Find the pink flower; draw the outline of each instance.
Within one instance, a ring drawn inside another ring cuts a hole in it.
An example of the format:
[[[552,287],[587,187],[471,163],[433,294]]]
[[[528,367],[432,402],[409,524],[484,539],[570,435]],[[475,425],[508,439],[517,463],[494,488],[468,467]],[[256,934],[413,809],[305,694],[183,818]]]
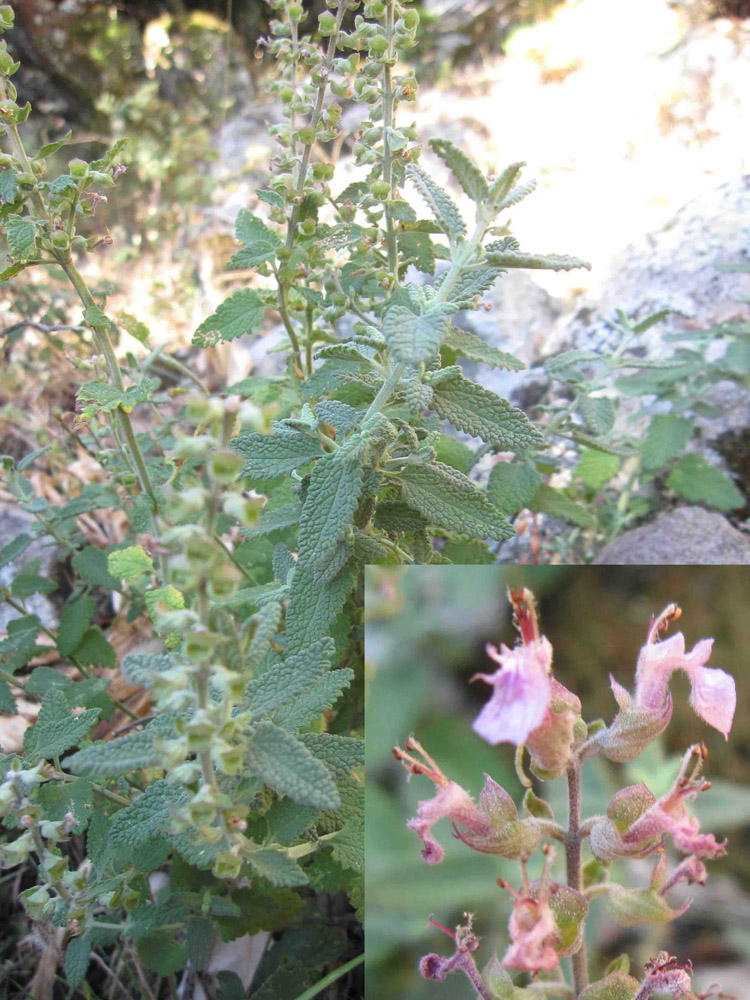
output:
[[[736,707],[736,691],[734,679],[723,670],[704,666],[712,653],[713,638],[700,640],[689,653],[685,651],[685,640],[682,633],[678,633],[663,641],[656,641],[659,631],[680,614],[680,609],[670,604],[650,626],[646,644],[641,650],[637,663],[635,700],[637,707],[658,711],[663,707],[667,695],[670,676],[677,670],[683,670],[690,678],[692,689],[690,704],[702,719],[728,737]]]
[[[502,879],[498,879],[498,884],[512,893],[514,900],[514,907],[509,923],[511,942],[502,960],[502,966],[533,972],[554,970],[558,965],[560,957],[572,954],[580,947],[583,930],[583,922],[588,911],[588,903],[581,893],[551,881],[550,873],[555,851],[546,846],[544,868],[540,880],[530,883],[523,866],[524,887],[522,892],[518,892]],[[568,946],[564,946],[561,937],[557,917],[561,917],[568,925],[572,923],[578,925],[578,934]]]
[[[539,634],[533,595],[526,589],[510,594],[523,643],[511,650],[503,644],[500,650],[488,644],[486,648],[489,656],[501,666],[494,674],[477,674],[473,679],[480,679],[493,686],[493,694],[473,724],[474,730],[491,745],[508,742],[518,745],[524,744],[528,738],[544,721],[552,698],[551,678],[552,648],[548,640]]]
[[[670,834],[677,849],[695,857],[717,858],[726,853],[725,842],[720,844],[712,834],[701,833],[698,819],[688,813],[687,804],[695,799],[699,793],[710,789],[711,783],[700,778],[700,772],[707,753],[703,745],[695,745],[687,751],[679,774],[669,792],[658,800],[639,817],[621,837],[625,845],[636,846],[664,833]],[[692,772],[687,774],[692,762]]]
[[[432,834],[432,828],[440,819],[448,817],[456,824],[466,827],[471,834],[481,838],[489,837],[493,829],[488,819],[475,804],[468,792],[447,777],[416,740],[409,738],[406,742],[406,751],[415,751],[423,757],[426,764],[397,747],[393,751],[394,758],[403,762],[410,774],[424,774],[436,785],[436,795],[431,799],[418,802],[417,816],[407,822],[407,827],[416,832],[423,842],[422,857],[430,864],[438,864],[444,856],[443,848]]]
[[[680,963],[666,952],[661,952],[656,959],[652,959],[645,967],[646,975],[640,990],[634,1000],[646,1000],[654,994],[668,994],[673,997],[678,998],[685,996],[691,989],[691,978],[692,966],[690,962]]]

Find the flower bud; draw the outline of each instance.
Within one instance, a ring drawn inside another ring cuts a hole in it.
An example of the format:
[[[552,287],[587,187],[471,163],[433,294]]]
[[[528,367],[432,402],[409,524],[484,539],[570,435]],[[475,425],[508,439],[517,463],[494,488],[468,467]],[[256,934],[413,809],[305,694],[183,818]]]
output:
[[[0,31],[10,30],[13,26],[14,22],[14,11],[12,7],[8,5],[0,6]]]
[[[325,37],[331,36],[335,33],[336,27],[336,18],[329,12],[325,12],[320,15],[318,28],[321,35]]]
[[[217,878],[233,879],[239,876],[242,866],[241,858],[227,851],[218,853],[215,859],[212,871]]]
[[[204,662],[210,658],[217,646],[226,641],[225,636],[218,633],[205,631],[203,632],[190,632],[185,638],[184,647],[184,651],[187,658],[195,662]]]
[[[87,162],[78,158],[76,158],[69,161],[68,167],[71,177],[77,180],[85,178],[88,174],[89,170],[89,166]]]
[[[209,459],[209,470],[212,477],[218,484],[230,485],[237,479],[241,472],[243,465],[243,460],[240,455],[230,449],[223,449],[212,454]]]

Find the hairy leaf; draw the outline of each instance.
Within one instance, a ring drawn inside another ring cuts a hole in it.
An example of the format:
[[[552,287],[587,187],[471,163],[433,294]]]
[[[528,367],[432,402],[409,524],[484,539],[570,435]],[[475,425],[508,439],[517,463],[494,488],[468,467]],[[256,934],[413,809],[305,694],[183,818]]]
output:
[[[44,697],[35,726],[26,730],[24,742],[24,757],[33,764],[43,759],[53,759],[84,740],[101,713],[98,708],[86,710],[76,715],[72,713],[64,692],[59,688],[53,688]]]
[[[100,412],[109,413],[121,407],[125,413],[130,413],[138,403],[147,402],[153,395],[158,386],[158,381],[148,378],[142,378],[138,384],[121,391],[117,389],[108,382],[101,380],[93,380],[82,385],[78,391],[77,397],[80,402],[88,403],[82,410],[83,418],[90,419]]]
[[[439,304],[429,308],[421,315],[417,315],[408,308],[398,304],[392,304],[386,313],[383,322],[383,333],[394,356],[398,361],[408,364],[417,365],[430,359],[443,341],[448,328],[448,316],[455,308],[445,304]]]
[[[340,804],[339,793],[328,769],[303,743],[292,734],[267,721],[251,727],[249,745],[246,756],[246,764],[248,771],[261,779],[265,784],[281,794],[289,796],[295,802],[321,809],[337,809]]]
[[[657,414],[651,420],[641,451],[643,468],[652,472],[662,468],[681,454],[692,436],[694,429],[693,421],[670,414]]]
[[[453,326],[450,326],[444,342],[446,346],[472,361],[484,363],[492,367],[519,371],[525,368],[524,363],[514,356],[488,343],[470,331]]]
[[[34,221],[27,216],[10,215],[6,220],[6,232],[8,244],[12,256],[17,261],[25,261],[34,256],[36,235],[36,227]]]
[[[363,468],[360,462],[354,459],[341,458],[339,454],[331,454],[316,463],[312,473],[300,521],[298,565],[302,569],[316,567],[331,557],[338,542],[342,539],[356,509],[362,487],[363,477]]]
[[[444,232],[454,241],[462,239],[467,230],[457,207],[448,194],[420,167],[413,163],[409,163],[406,170],[407,175],[430,208]]]
[[[257,293],[250,289],[242,289],[237,291],[220,305],[214,313],[201,323],[192,339],[194,345],[202,347],[211,347],[220,342],[230,341],[247,334],[258,328],[263,320],[265,305]]]
[[[299,737],[302,742],[313,755],[324,762],[337,779],[345,777],[356,767],[364,764],[364,741],[328,733],[304,733]]]
[[[319,719],[323,712],[331,708],[355,677],[353,670],[347,668],[329,671],[317,682],[283,704],[274,715],[275,724],[291,731],[300,729]]]
[[[434,393],[431,407],[443,418],[448,420],[456,427],[481,438],[499,450],[509,451],[541,446],[544,442],[542,435],[530,422],[522,411],[484,387],[469,381],[459,374],[434,385]]]
[[[547,485],[541,485],[530,504],[531,509],[564,520],[581,527],[594,527],[596,523],[596,516],[585,507],[577,503],[561,492]]]
[[[487,488],[487,495],[491,502],[503,513],[512,517],[530,504],[542,483],[541,477],[536,468],[530,463],[512,462],[498,462],[491,471]]]
[[[257,525],[250,529],[242,529],[242,534],[250,538],[259,537],[281,531],[298,524],[301,516],[302,505],[296,500],[288,504],[269,510],[264,510]]]
[[[675,466],[667,480],[666,485],[692,503],[704,504],[722,511],[729,511],[743,507],[746,502],[746,498],[733,482],[718,469],[710,465],[700,455],[690,454],[684,456]]]
[[[546,269],[558,271],[567,271],[578,268],[591,269],[590,264],[572,256],[564,255],[549,255],[529,254],[511,250],[505,251],[493,251],[488,248],[486,256],[489,263],[496,267],[503,268]]]
[[[139,732],[132,732],[118,738],[84,747],[67,759],[66,764],[73,773],[97,779],[119,777],[141,768],[158,766],[163,757],[163,751],[154,747],[154,732],[151,727]]]
[[[590,432],[595,435],[603,435],[611,431],[614,425],[616,415],[615,406],[611,398],[603,397],[583,396],[578,403],[578,411],[585,421]]]
[[[229,270],[249,269],[274,258],[277,250],[281,244],[280,238],[259,219],[254,217],[248,210],[242,210],[238,216],[236,224],[236,236],[244,244],[244,248],[233,255],[228,264]]]
[[[86,595],[80,595],[65,605],[62,612],[56,641],[59,652],[64,656],[68,656],[76,650],[88,628],[94,613],[95,603],[93,597]]]
[[[445,163],[454,175],[465,192],[475,203],[481,204],[488,199],[488,185],[481,171],[474,161],[459,148],[447,139],[439,138],[430,139],[430,147]]]
[[[296,653],[308,646],[317,639],[326,635],[329,624],[340,611],[355,582],[355,574],[347,568],[332,582],[322,585],[316,582],[314,570],[298,568],[291,582],[286,619],[287,645],[290,652]]]
[[[304,650],[287,657],[281,664],[273,666],[259,677],[250,681],[247,691],[248,708],[254,718],[259,719],[270,714],[299,692],[320,680],[329,670],[334,652],[333,640],[326,636],[317,640]]]
[[[439,462],[429,464],[406,466],[401,474],[401,484],[406,501],[430,523],[469,537],[505,539],[513,536],[514,531],[511,525],[491,503],[484,492],[460,472]]]
[[[117,579],[130,583],[138,582],[144,574],[150,574],[153,570],[153,563],[151,559],[141,546],[137,545],[111,552],[107,560],[108,572]]]
[[[170,819],[170,806],[182,806],[189,800],[189,794],[184,787],[160,779],[151,783],[142,794],[129,805],[115,814],[109,828],[107,838],[112,845],[138,847],[165,833]]]
[[[248,857],[249,862],[257,874],[265,878],[273,885],[279,887],[293,887],[307,884],[308,880],[306,874],[296,861],[283,850],[271,846],[253,851]]]
[[[275,478],[289,473],[323,454],[318,438],[301,432],[278,427],[270,436],[257,433],[242,434],[232,440],[232,446],[245,460],[243,475],[262,480]]]

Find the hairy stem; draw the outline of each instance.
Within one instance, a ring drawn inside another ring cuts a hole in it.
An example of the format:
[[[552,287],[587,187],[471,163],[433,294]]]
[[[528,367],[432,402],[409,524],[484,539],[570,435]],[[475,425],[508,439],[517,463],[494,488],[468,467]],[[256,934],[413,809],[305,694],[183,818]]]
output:
[[[389,271],[396,286],[399,282],[398,275],[398,257],[396,236],[391,207],[387,201],[393,197],[392,153],[390,135],[394,122],[394,103],[392,83],[393,40],[394,32],[394,0],[388,0],[386,10],[385,33],[389,45],[383,67],[383,179],[389,186],[389,192],[384,206],[386,229]]]
[[[567,833],[565,842],[567,881],[569,887],[579,892],[583,892],[582,861],[581,806],[581,761],[575,761],[568,769],[569,812]],[[584,937],[580,948],[571,958],[574,989],[574,998],[578,997],[588,984],[588,970],[585,941]]]

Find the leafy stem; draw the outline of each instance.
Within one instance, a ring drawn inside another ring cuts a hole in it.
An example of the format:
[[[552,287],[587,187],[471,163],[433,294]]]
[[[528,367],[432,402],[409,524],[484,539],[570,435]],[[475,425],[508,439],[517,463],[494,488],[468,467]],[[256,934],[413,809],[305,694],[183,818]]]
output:
[[[383,180],[388,184],[389,190],[384,203],[389,271],[396,287],[399,283],[399,268],[396,236],[390,201],[393,196],[393,184],[391,138],[391,133],[394,123],[394,102],[392,82],[392,65],[394,61],[394,0],[388,0],[386,7],[385,31],[388,47],[383,65],[383,80],[382,84],[383,94]]]

